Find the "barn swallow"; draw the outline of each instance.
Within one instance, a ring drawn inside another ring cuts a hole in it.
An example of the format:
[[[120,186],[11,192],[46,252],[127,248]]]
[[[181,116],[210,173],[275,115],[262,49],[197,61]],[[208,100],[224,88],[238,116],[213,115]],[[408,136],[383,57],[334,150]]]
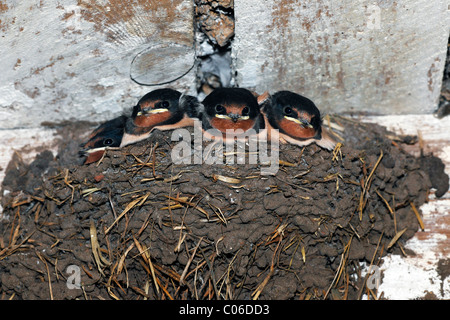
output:
[[[143,96],[133,110],[132,118],[135,126],[147,128],[150,130],[156,127],[161,131],[168,130],[185,126],[191,126],[192,122],[185,111],[188,106],[186,104],[190,101],[187,97],[196,99],[190,96],[185,95],[175,90],[169,88],[165,88],[152,91]]]
[[[196,98],[192,96],[183,94],[171,89],[158,89],[147,94],[139,100],[138,104],[134,106],[131,117],[123,115],[112,120],[106,122],[93,131],[89,137],[87,142],[81,145],[82,148],[81,153],[88,155],[85,164],[91,163],[96,161],[102,157],[105,151],[106,147],[123,147],[146,139],[150,137],[154,128],[163,131],[188,126],[192,126],[194,121],[191,117],[198,102]]]
[[[257,134],[263,132],[265,128],[265,122],[256,98],[252,92],[246,89],[240,88],[217,88],[208,95],[198,107],[197,112],[197,116],[201,121],[202,129],[205,135],[211,138],[218,138],[217,134],[212,136],[207,132],[214,128],[217,132],[225,142],[230,142],[226,136],[227,130],[242,130],[242,136],[246,136],[252,128]]]
[[[93,131],[88,138],[87,142],[80,144],[81,149],[80,154],[87,155],[87,157],[84,163],[87,164],[94,162],[100,159],[103,155],[107,147],[120,147],[124,133],[126,124],[129,118],[124,115],[119,116],[102,124]]]
[[[198,102],[197,98],[184,94],[172,89],[165,88],[152,91],[143,96],[133,108],[132,114],[130,120],[126,122],[124,135],[120,147],[148,138],[153,130],[157,129],[161,131],[165,131],[188,126],[193,126],[194,120],[192,117],[194,114],[194,110]]]
[[[151,136],[151,131],[146,128],[142,128],[134,126],[132,119],[124,115],[106,122],[101,125],[92,132],[87,142],[80,145],[81,149],[80,154],[88,156],[83,164],[87,164],[98,161],[102,157],[105,152],[106,148],[120,148],[146,139]]]
[[[305,146],[314,143],[325,149],[330,150],[334,149],[335,143],[322,127],[322,121],[319,110],[311,100],[298,94],[288,91],[280,91],[266,98],[263,104],[262,109],[265,116],[267,125],[269,128],[269,136],[272,129],[279,129],[280,142],[285,143],[289,143],[300,146]]]

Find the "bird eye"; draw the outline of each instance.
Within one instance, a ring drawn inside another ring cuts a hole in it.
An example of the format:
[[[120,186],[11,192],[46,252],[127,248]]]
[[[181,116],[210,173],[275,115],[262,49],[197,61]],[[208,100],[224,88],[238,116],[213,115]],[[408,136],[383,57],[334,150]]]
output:
[[[215,108],[216,113],[221,114],[225,114],[226,112],[226,110],[224,106],[219,104],[220,105],[216,105]]]
[[[170,104],[169,103],[168,101],[162,101],[161,104],[162,108],[168,108]]]
[[[293,111],[291,107],[284,107],[283,111],[285,115],[292,115],[293,113]]]
[[[242,115],[245,116],[249,115],[250,110],[249,107],[244,107],[242,111]]]
[[[105,142],[103,142],[105,146],[108,146],[113,144],[114,142],[114,140],[110,138],[108,138],[103,141]]]

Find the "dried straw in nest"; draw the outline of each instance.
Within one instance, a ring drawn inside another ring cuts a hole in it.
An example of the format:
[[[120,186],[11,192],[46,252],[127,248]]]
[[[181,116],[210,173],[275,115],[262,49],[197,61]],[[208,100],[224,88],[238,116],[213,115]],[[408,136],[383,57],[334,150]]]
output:
[[[90,165],[61,168],[57,174],[44,176],[42,185],[32,194],[24,192],[12,193],[3,199],[4,215],[11,218],[0,223],[0,251],[1,291],[4,298],[40,299],[44,298],[131,299],[358,299],[363,293],[372,298],[380,298],[376,289],[369,289],[360,273],[360,262],[365,261],[370,265],[379,265],[383,256],[389,252],[405,254],[404,242],[422,227],[419,208],[426,200],[430,184],[427,174],[420,170],[417,160],[403,151],[387,137],[383,129],[336,117],[332,120],[335,128],[347,128],[344,132],[333,130],[337,139],[343,139],[331,153],[310,145],[303,149],[288,145],[280,146],[279,172],[273,176],[261,176],[259,164],[175,165],[170,160],[171,143],[168,134],[160,134],[152,141],[148,141],[119,150],[109,150],[99,162]],[[79,266],[79,289],[68,289],[67,282],[73,280],[67,272],[69,266]]]

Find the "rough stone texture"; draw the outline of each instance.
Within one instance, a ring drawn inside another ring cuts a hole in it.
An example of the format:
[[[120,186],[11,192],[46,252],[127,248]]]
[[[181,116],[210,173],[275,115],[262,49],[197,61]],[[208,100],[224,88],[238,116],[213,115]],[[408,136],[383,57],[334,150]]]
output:
[[[55,122],[74,119],[80,120],[103,121],[121,113],[123,109],[133,106],[142,95],[155,88],[138,85],[130,79],[130,71],[134,72],[134,77],[145,83],[159,83],[178,78],[191,69],[194,59],[193,36],[193,0],[174,0],[161,2],[138,0],[76,0],[26,1],[0,0],[0,54],[2,62],[0,66],[1,81],[0,86],[0,128],[37,127],[44,121]],[[191,71],[179,80],[170,84],[182,91],[193,92],[195,85],[195,73]],[[158,54],[160,48],[171,45],[177,48],[174,54]],[[167,65],[162,74],[156,66]],[[135,66],[131,68],[133,60],[137,55]]]
[[[230,43],[230,39],[234,36],[234,19],[232,15],[233,5],[233,1],[227,0],[223,1],[205,0],[196,0],[196,14],[199,27],[208,37],[211,41],[220,47],[224,47]]]
[[[241,86],[253,88],[260,92],[267,90],[274,92],[281,89],[292,90],[303,94],[314,100],[321,110],[328,112],[364,112],[384,114],[430,113],[435,110],[438,102],[445,59],[449,27],[448,1],[439,0],[429,1],[421,0],[335,1],[327,0],[313,1],[283,0],[275,2],[267,0],[235,0],[235,39],[233,43],[233,53],[235,61],[236,83]]]

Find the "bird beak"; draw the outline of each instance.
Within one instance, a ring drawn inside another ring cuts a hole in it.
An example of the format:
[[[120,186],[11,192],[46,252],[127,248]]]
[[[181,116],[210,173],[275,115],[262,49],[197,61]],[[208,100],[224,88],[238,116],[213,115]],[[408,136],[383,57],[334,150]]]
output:
[[[88,145],[90,144],[90,140],[87,142],[81,143],[79,146],[80,149],[79,154],[81,155],[85,155],[92,151],[93,149]]]
[[[156,109],[145,109],[138,112],[137,115],[138,116],[146,115],[151,114],[155,114],[159,113],[168,112],[169,110],[165,108],[160,108]]]
[[[300,120],[292,117],[284,116],[285,119],[289,120],[301,125],[302,127],[313,128],[313,127],[308,121],[304,120]]]
[[[222,119],[232,120],[233,122],[237,122],[239,120],[248,120],[249,118],[249,116],[242,116],[238,114],[231,113],[227,115],[216,114],[215,117]]]
[[[216,117],[220,119],[224,119],[231,120],[231,117],[227,115],[217,114],[215,114],[215,118]]]

